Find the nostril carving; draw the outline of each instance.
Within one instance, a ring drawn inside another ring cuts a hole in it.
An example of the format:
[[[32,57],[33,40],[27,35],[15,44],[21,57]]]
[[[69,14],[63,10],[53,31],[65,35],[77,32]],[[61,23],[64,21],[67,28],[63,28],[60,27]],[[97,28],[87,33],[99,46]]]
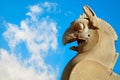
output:
[[[84,29],[84,25],[81,23],[76,23],[74,27],[75,32],[76,31],[80,31]]]
[[[85,26],[81,23],[79,23],[79,26],[82,31],[84,27]]]

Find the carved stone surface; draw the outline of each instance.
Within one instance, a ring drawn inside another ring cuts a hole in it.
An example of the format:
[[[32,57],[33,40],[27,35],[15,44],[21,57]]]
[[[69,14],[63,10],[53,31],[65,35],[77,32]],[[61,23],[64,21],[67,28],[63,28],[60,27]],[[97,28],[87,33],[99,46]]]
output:
[[[120,80],[120,76],[119,76],[112,71],[116,62],[117,58],[118,58],[118,54],[116,52],[114,43],[116,39],[117,41],[117,36],[112,27],[108,23],[101,19],[96,16],[96,15],[91,8],[85,5],[83,8],[85,13],[82,15],[76,20],[72,23],[71,23],[70,27],[66,30],[63,36],[63,40],[62,40],[64,45],[72,42],[77,41],[78,45],[79,46],[74,46],[70,47],[70,49],[78,52],[78,53],[67,65],[63,72],[61,80]]]

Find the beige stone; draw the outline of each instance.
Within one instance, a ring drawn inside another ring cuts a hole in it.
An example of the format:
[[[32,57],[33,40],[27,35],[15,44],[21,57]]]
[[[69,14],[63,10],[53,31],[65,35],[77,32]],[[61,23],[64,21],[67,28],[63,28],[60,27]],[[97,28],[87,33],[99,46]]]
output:
[[[63,40],[62,40],[64,45],[68,43],[70,43],[77,40],[78,46],[73,46],[69,49],[77,51],[78,53],[67,65],[63,72],[61,80],[120,80],[120,76],[115,73],[112,71],[116,62],[117,58],[118,58],[118,54],[116,52],[114,43],[116,39],[117,41],[117,36],[111,25],[108,24],[108,23],[101,19],[96,16],[96,15],[91,8],[85,5],[83,8],[85,13],[78,18],[77,20],[72,23],[71,23],[70,27],[66,30],[63,36]]]

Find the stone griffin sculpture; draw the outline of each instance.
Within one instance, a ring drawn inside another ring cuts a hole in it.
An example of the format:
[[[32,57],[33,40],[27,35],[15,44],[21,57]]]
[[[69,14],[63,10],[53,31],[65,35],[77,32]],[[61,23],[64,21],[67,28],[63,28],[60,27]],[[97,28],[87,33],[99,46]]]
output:
[[[63,36],[63,38],[62,40],[64,45],[72,42],[77,41],[78,45],[79,46],[74,46],[70,47],[70,49],[78,52],[78,53],[67,65],[63,72],[61,80],[120,80],[120,76],[118,75],[114,72],[113,71],[114,66],[118,57],[118,55],[116,52],[114,43],[117,38],[117,36],[113,29],[108,23],[101,19],[96,16],[96,15],[91,8],[86,5],[82,8],[84,9],[84,14],[80,16],[81,17],[71,23],[70,27],[66,30]]]

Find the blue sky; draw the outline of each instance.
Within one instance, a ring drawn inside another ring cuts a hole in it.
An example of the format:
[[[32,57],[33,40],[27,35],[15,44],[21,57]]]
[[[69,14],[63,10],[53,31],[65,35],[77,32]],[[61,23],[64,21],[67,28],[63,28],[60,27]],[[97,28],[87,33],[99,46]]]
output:
[[[70,23],[79,17],[79,15],[83,13],[83,6],[87,4],[88,5],[93,9],[97,16],[103,19],[112,25],[118,36],[119,38],[120,34],[120,29],[118,29],[120,26],[120,1],[116,0],[63,0],[17,0],[19,1],[13,0],[1,0],[0,5],[0,58],[0,80],[31,80],[60,80],[61,74],[64,68],[67,63],[72,57],[76,55],[76,52],[72,51],[69,50],[70,45],[64,46],[62,44],[62,36],[65,30],[69,27]],[[120,57],[119,57],[115,66],[114,70],[116,73],[120,74]],[[118,39],[115,44],[116,44],[116,50],[119,54],[120,52],[120,40],[118,37]]]

